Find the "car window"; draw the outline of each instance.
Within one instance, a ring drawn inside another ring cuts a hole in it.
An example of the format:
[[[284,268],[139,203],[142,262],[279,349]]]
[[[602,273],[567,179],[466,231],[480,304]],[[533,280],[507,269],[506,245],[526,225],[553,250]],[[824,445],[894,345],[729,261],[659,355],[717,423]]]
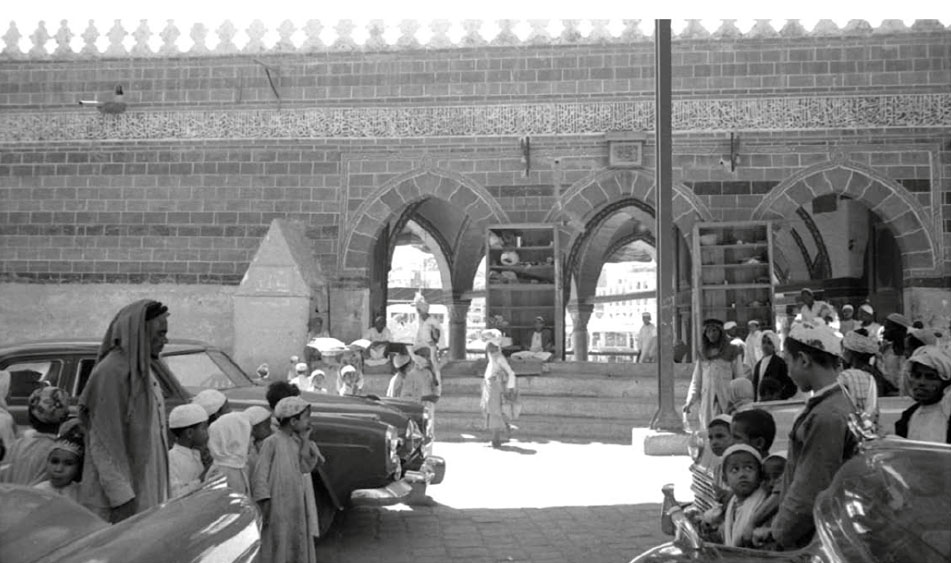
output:
[[[203,352],[180,354],[162,356],[165,362],[182,386],[188,388],[205,388],[222,389],[232,388],[236,385],[210,356]]]
[[[89,379],[89,377],[97,361],[93,359],[84,359],[79,361],[78,375],[74,390],[74,396],[79,396],[82,392]]]
[[[27,399],[33,390],[47,386],[57,386],[62,370],[62,362],[57,360],[49,360],[47,361],[19,362],[10,364],[5,369],[11,373],[11,382],[8,396],[12,399]]]

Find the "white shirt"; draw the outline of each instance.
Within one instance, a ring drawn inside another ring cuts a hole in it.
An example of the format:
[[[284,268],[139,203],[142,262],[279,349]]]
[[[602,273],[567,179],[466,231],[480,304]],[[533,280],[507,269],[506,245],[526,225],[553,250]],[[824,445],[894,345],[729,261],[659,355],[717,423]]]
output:
[[[920,406],[911,416],[908,427],[908,438],[914,440],[942,443],[946,441],[949,416],[951,416],[951,388],[948,389],[941,400],[933,404]]]
[[[169,477],[170,497],[178,497],[197,489],[201,486],[201,474],[205,470],[198,450],[184,447],[176,443],[169,451],[168,457],[169,467]]]
[[[425,321],[421,321],[418,328],[415,343],[417,345],[425,345],[431,348],[438,346],[438,340],[433,340],[433,330],[441,330],[438,320],[430,314]],[[435,357],[435,350],[431,350],[431,358]]]
[[[542,334],[539,332],[533,332],[532,339],[530,347],[530,352],[543,352],[542,341]]]
[[[364,339],[368,340],[371,342],[392,342],[392,334],[386,326],[382,331],[377,331],[375,327],[370,327],[364,334]]]

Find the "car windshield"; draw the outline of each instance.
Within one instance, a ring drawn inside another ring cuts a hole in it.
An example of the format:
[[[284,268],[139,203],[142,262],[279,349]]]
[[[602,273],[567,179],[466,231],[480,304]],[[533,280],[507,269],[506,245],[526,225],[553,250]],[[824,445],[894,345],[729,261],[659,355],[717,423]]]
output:
[[[189,389],[228,389],[238,387],[244,387],[253,385],[250,379],[242,372],[240,368],[221,352],[210,350],[202,350],[163,356],[163,359],[182,386]]]

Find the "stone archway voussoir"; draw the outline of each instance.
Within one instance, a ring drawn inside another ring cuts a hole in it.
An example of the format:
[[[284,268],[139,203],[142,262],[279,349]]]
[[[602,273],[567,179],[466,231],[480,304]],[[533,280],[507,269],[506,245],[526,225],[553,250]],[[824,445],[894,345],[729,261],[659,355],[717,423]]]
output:
[[[592,209],[597,209],[609,201],[607,195],[600,186],[598,182],[592,182],[585,187],[579,194],[579,196],[586,200]]]
[[[771,211],[783,219],[791,217],[801,205],[794,200],[789,192],[787,192],[780,195],[773,203],[770,207]]]
[[[471,190],[459,188],[451,191],[449,197],[445,200],[453,205],[465,210],[467,208],[479,199]]]
[[[458,182],[448,178],[442,177],[432,193],[433,196],[446,201],[453,201],[455,194],[461,191],[470,191],[468,190],[463,190],[461,185]]]
[[[926,252],[908,252],[902,254],[902,259],[905,270],[929,270],[933,268],[933,262],[931,252],[924,251]]]
[[[787,189],[784,196],[796,204],[793,211],[805,203],[812,200],[815,196],[814,192],[807,186],[804,182],[800,181]]]
[[[445,178],[431,173],[425,173],[413,178],[419,188],[421,193],[430,195],[435,194],[440,182]]]
[[[853,173],[850,178],[849,181],[844,188],[842,193],[850,197],[855,200],[862,200],[866,191],[874,181],[873,179],[863,174]]]
[[[874,181],[866,190],[863,199],[863,203],[870,209],[876,209],[887,199],[893,195],[893,191],[887,187],[880,181]]]
[[[615,201],[624,197],[625,196],[621,179],[617,176],[602,179],[598,181],[601,189],[605,194],[608,201]]]
[[[851,170],[841,167],[837,167],[824,172],[827,181],[832,191],[836,193],[843,193],[851,180],[855,173]]]
[[[400,207],[392,208],[380,199],[377,199],[370,204],[365,211],[364,218],[368,217],[374,219],[379,223],[385,222],[394,212],[400,209]]]
[[[412,180],[409,180],[402,182],[394,188],[395,190],[406,203],[410,203],[419,199],[423,194],[419,186]]]
[[[825,173],[817,173],[803,179],[804,186],[805,185],[813,195],[807,200],[810,201],[817,197],[829,194],[834,193],[833,186],[827,177]]]

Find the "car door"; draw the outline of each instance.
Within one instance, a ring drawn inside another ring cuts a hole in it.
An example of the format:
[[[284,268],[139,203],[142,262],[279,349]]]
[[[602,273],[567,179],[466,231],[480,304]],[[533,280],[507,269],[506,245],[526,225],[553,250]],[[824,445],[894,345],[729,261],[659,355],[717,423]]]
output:
[[[9,372],[11,376],[11,382],[7,400],[10,411],[18,426],[26,427],[30,425],[27,409],[28,398],[34,390],[49,386],[57,386],[69,391],[68,385],[73,379],[71,371],[74,364],[69,357],[50,355],[39,356],[31,355],[7,358],[1,368]]]

